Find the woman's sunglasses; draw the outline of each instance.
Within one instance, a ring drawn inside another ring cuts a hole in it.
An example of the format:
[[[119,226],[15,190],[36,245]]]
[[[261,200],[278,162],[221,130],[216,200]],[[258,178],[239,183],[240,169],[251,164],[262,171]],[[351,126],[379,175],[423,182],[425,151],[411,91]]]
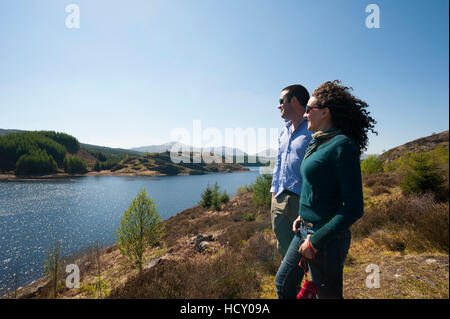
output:
[[[307,105],[305,109],[305,113],[308,114],[309,114],[310,110],[314,108],[318,108],[321,109],[327,107],[325,106],[309,106]]]

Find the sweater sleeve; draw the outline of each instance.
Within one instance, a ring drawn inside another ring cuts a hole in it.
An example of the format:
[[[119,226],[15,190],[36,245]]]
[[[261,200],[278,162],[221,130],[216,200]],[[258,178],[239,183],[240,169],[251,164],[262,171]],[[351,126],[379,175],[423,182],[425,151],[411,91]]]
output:
[[[310,241],[317,250],[323,249],[328,242],[340,233],[348,228],[358,219],[363,216],[363,198],[361,172],[360,163],[359,152],[356,145],[353,141],[346,140],[338,144],[336,152],[335,163],[336,175],[338,183],[341,204],[335,216],[333,217],[310,237]]]

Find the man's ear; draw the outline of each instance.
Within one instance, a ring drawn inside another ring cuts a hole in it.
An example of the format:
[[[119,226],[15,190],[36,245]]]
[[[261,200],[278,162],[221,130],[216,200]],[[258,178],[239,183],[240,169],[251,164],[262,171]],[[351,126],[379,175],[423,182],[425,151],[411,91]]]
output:
[[[293,96],[291,99],[291,104],[295,105],[297,107],[302,107],[296,96]]]

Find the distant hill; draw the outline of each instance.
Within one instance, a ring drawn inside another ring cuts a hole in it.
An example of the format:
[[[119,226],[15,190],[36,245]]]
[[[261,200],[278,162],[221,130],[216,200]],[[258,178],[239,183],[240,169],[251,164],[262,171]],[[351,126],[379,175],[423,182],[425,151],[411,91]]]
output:
[[[386,161],[390,162],[398,158],[403,154],[409,152],[414,153],[423,152],[427,152],[432,150],[438,147],[449,147],[449,129],[440,133],[430,135],[426,137],[420,138],[391,149],[385,152],[379,157],[382,161]]]
[[[134,150],[119,148],[113,148],[95,145],[88,144],[84,143],[80,143],[81,147],[89,151],[97,152],[101,152],[112,155],[124,154],[135,155],[142,155],[145,153],[143,152]]]
[[[153,145],[137,147],[131,148],[131,150],[137,151],[145,153],[145,152],[154,153],[152,152],[161,153],[168,151],[170,152],[172,148],[177,142],[169,142],[159,145]],[[245,152],[237,148],[232,148],[223,146],[218,148],[222,150],[222,154],[226,156],[231,156],[235,153],[239,155],[247,155]],[[182,147],[186,149],[190,149],[192,153],[193,152],[197,153],[204,152],[208,152],[211,148],[211,150],[214,148],[202,147],[204,148],[191,146],[183,143],[177,143]]]
[[[0,127],[0,136],[2,136],[12,133],[23,132],[23,130],[11,129],[1,129]]]
[[[168,142],[170,143],[166,143],[159,145],[153,145],[143,146],[131,148],[131,150],[140,152],[145,153],[145,152],[152,153],[162,153],[168,151],[172,148],[175,143],[176,142]],[[184,146],[185,146],[185,144],[181,144]]]

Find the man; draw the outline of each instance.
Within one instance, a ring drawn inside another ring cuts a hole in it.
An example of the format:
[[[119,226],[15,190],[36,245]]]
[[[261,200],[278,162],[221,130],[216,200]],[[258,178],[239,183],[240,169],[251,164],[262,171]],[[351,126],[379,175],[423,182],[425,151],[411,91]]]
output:
[[[305,111],[305,107],[310,97],[308,91],[301,85],[296,84],[286,87],[281,92],[279,104],[278,108],[281,112],[281,116],[285,121],[286,126],[283,130],[279,137],[277,160],[274,168],[271,188],[272,198],[271,210],[272,226],[277,238],[277,248],[282,257],[284,257],[294,235],[292,229],[292,225],[299,215],[299,204],[302,180],[300,173],[300,166],[311,138],[311,134],[307,129],[307,122],[303,117]]]

